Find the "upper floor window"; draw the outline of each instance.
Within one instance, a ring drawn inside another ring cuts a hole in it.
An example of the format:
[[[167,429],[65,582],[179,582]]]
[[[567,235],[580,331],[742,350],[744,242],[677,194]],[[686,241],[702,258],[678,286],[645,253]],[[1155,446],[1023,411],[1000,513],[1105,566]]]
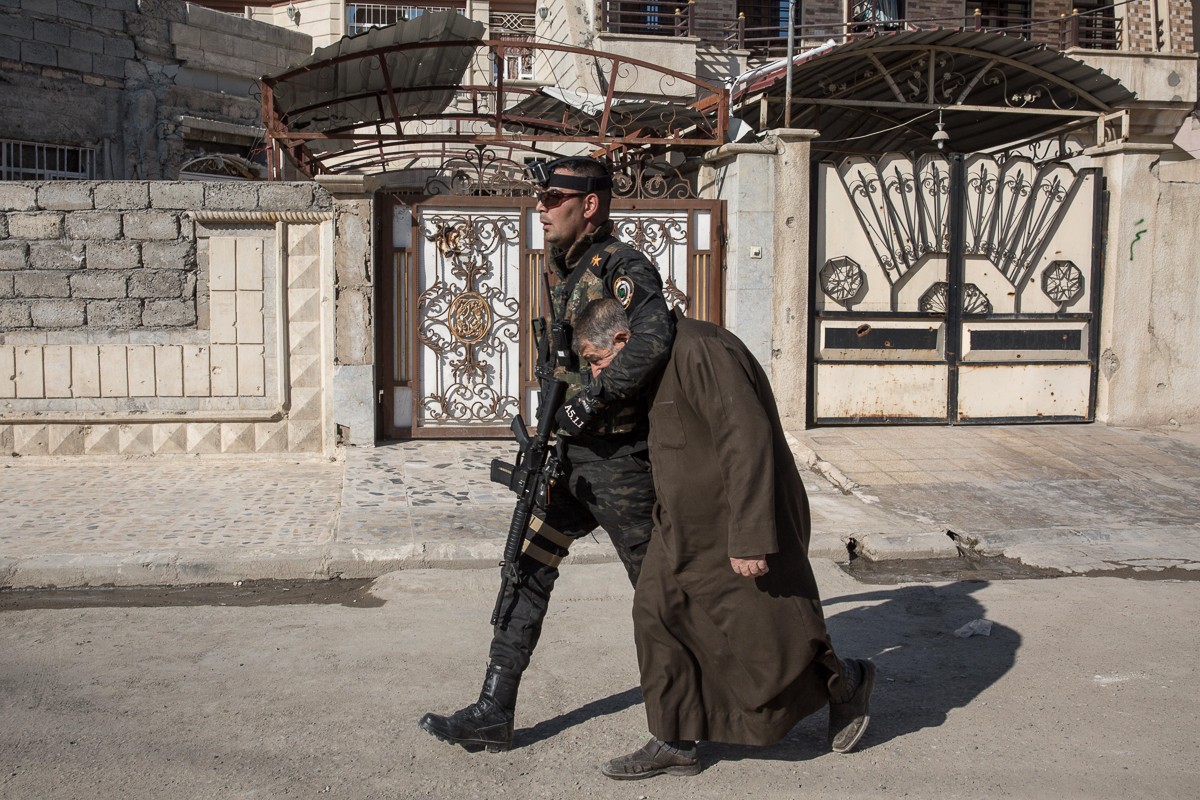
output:
[[[490,38],[514,42],[524,42],[534,39],[536,25],[533,13],[502,12],[493,11],[489,18]],[[513,47],[505,51],[502,63],[498,66],[505,80],[534,80],[533,52],[531,48]]]
[[[868,23],[872,26],[881,29],[896,29],[900,27],[899,21],[904,19],[906,14],[906,0],[852,0],[851,7],[851,21],[861,23]]]
[[[788,0],[738,0],[738,13],[744,17],[746,29],[755,31],[765,36],[787,37],[788,9]],[[798,2],[794,20],[798,25],[802,19]]]
[[[50,144],[13,140],[0,140],[0,181],[91,180],[96,179],[96,148]]]
[[[980,11],[979,24],[986,30],[1008,29],[1016,30],[1028,27],[1032,21],[1031,12],[1031,3],[1024,0],[985,0],[977,3],[967,2],[967,15],[973,15],[976,8]]]

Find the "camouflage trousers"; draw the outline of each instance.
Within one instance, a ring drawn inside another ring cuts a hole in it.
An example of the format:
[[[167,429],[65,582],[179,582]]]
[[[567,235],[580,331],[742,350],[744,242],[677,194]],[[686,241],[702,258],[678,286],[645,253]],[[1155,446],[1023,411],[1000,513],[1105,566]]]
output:
[[[635,586],[650,539],[655,498],[648,457],[642,452],[603,460],[564,465],[565,473],[552,489],[548,508],[538,512],[526,533],[525,547],[520,560],[520,581],[508,589],[500,599],[501,621],[495,628],[490,651],[490,662],[523,672],[527,668],[539,638],[554,584],[559,574],[558,565],[572,543],[601,526],[607,532],[626,570],[631,583]]]

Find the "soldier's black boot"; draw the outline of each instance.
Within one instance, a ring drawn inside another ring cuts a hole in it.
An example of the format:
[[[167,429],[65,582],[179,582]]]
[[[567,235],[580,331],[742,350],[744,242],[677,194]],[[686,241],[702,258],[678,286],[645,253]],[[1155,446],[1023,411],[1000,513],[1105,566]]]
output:
[[[488,668],[478,701],[448,716],[429,713],[423,716],[418,726],[443,742],[460,745],[471,753],[485,749],[492,753],[510,749],[512,745],[517,694],[520,680],[520,672],[492,663]]]

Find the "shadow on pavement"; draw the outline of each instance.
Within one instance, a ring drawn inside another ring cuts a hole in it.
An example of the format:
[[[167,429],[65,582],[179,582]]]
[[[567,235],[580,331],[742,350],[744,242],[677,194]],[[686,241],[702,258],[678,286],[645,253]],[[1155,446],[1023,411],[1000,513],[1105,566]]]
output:
[[[634,687],[624,691],[585,704],[571,711],[540,722],[530,728],[516,730],[514,738],[514,748],[521,748],[556,736],[574,726],[595,718],[621,712],[642,702],[641,687]]]
[[[974,701],[1013,666],[1022,638],[1018,632],[993,620],[989,635],[960,638],[954,632],[971,621],[988,618],[985,607],[972,595],[989,584],[985,581],[963,581],[942,585],[923,585],[881,589],[823,600],[829,633],[840,657],[869,657],[880,671],[872,697],[870,727],[857,749],[864,750],[922,729],[941,725],[952,711]],[[781,742],[764,748],[710,743],[702,746],[700,759],[707,764],[723,760],[758,759],[804,761],[830,752],[826,743],[827,712],[821,711],[801,721]],[[855,606],[849,610],[834,613],[837,606]]]

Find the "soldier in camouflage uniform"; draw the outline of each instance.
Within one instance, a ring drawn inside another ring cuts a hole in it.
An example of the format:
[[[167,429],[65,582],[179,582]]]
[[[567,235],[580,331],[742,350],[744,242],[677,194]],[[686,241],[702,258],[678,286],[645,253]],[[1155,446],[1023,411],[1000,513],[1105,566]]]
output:
[[[541,225],[557,283],[550,292],[556,318],[570,324],[593,299],[614,298],[624,307],[633,337],[596,379],[574,356],[570,367],[557,367],[555,376],[569,384],[566,400],[556,417],[563,473],[552,489],[548,507],[537,512],[531,522],[519,566],[522,579],[506,591],[499,603],[510,613],[495,626],[483,688],[477,702],[450,715],[425,714],[419,726],[440,739],[473,751],[511,748],[518,684],[537,644],[560,563],[572,543],[600,526],[606,530],[635,587],[650,536],[655,497],[647,452],[648,406],[653,387],[670,356],[675,324],[666,303],[659,273],[643,254],[613,237],[609,211],[612,181],[607,166],[591,158],[567,158],[552,162],[538,198]]]

